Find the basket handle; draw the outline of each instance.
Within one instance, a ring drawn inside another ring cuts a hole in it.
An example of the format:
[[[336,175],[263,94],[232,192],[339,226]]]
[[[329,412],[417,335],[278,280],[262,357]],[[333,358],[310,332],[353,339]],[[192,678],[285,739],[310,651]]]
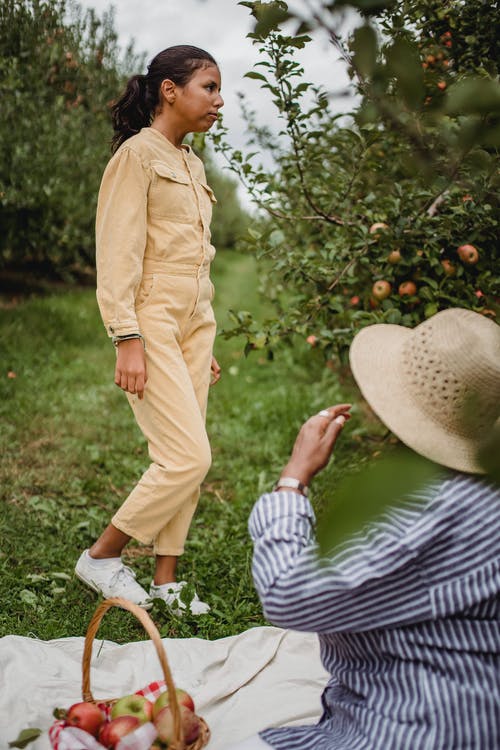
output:
[[[184,745],[179,706],[173,680],[159,631],[146,611],[137,605],[126,599],[117,597],[104,600],[97,608],[88,626],[85,641],[82,662],[82,694],[84,702],[95,702],[90,687],[90,669],[93,641],[104,615],[111,607],[115,606],[129,611],[138,619],[153,642],[160,662],[168,691],[169,705],[172,711],[174,734],[174,742],[169,745],[170,750],[184,750]]]

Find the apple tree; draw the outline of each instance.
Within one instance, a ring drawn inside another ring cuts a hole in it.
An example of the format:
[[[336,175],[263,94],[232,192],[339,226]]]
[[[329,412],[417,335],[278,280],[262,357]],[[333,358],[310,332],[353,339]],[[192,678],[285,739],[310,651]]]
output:
[[[242,101],[248,128],[248,148],[244,153],[231,147],[223,127],[214,133],[215,148],[223,153],[258,205],[260,219],[249,228],[243,244],[261,259],[262,290],[277,312],[270,320],[258,324],[246,311],[233,312],[234,328],[228,335],[245,333],[248,348],[273,348],[281,341],[299,335],[324,350],[326,357],[344,357],[351,339],[360,327],[381,321],[412,326],[444,308],[461,305],[495,318],[499,311],[498,262],[500,134],[499,36],[495,33],[498,2],[486,4],[478,0],[348,0],[308,3],[300,18],[283,2],[242,2],[254,18],[253,38],[259,58],[249,74],[271,95],[280,127],[277,134],[260,121],[250,101]],[[331,52],[326,67],[340,56],[351,80],[351,106],[339,114],[339,95],[307,80],[296,51],[314,43],[311,33],[319,30],[328,35]],[[337,32],[339,18],[348,10],[355,26],[343,39]]]
[[[110,153],[111,127],[108,105],[123,85],[124,76],[142,63],[131,47],[122,54],[118,47],[112,12],[100,17],[92,10],[84,12],[75,4],[68,5],[64,0],[3,0],[0,6],[0,94],[2,102],[2,115],[0,125],[0,265],[25,270],[30,267],[43,274],[57,273],[68,275],[93,264],[95,203],[102,171]]]

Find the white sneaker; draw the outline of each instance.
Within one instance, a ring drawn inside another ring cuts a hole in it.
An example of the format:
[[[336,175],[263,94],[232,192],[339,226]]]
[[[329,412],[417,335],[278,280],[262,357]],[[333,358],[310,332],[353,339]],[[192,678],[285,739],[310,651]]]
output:
[[[104,598],[123,597],[145,609],[150,609],[153,605],[145,589],[135,581],[136,574],[132,569],[122,563],[120,559],[113,559],[103,565],[100,560],[93,564],[92,559],[88,554],[88,549],[81,554],[75,568],[75,573],[77,577],[95,591],[102,594]]]
[[[159,586],[151,583],[149,595],[152,599],[159,598],[163,600],[174,614],[181,617],[186,611],[186,604],[182,600],[180,595],[183,588],[187,585],[187,581],[181,581],[164,584]],[[206,603],[201,601],[195,591],[194,594],[188,606],[191,614],[196,616],[208,613],[211,607]]]

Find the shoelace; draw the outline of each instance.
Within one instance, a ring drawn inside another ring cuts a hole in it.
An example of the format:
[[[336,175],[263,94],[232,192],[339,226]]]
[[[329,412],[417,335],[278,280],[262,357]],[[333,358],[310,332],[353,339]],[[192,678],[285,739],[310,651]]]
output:
[[[111,585],[119,584],[126,585],[127,581],[126,578],[132,578],[135,584],[136,573],[129,567],[123,564],[112,574],[110,581]],[[124,579],[126,580],[119,580]]]

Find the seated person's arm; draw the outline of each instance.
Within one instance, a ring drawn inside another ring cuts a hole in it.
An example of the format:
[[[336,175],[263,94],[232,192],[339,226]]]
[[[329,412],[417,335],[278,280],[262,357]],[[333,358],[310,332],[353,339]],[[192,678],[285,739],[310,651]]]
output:
[[[435,534],[434,527],[421,519],[426,497],[413,510],[406,508],[400,519],[394,510],[394,523],[381,522],[370,526],[369,532],[352,539],[347,548],[328,560],[319,560],[314,535],[314,512],[307,498],[297,490],[286,488],[280,489],[277,481],[278,491],[263,495],[254,507],[248,524],[254,543],[253,572],[255,584],[267,618],[276,625],[300,630],[322,632],[372,628],[427,619],[432,616],[427,588],[412,568],[420,550],[428,548]],[[347,415],[347,406],[330,408],[331,420],[317,415],[308,420],[300,430],[290,459],[281,475],[295,478],[305,485],[326,465],[345,420],[335,421],[340,414]],[[411,545],[406,544],[406,532],[411,528],[413,538],[420,522],[423,531]]]

